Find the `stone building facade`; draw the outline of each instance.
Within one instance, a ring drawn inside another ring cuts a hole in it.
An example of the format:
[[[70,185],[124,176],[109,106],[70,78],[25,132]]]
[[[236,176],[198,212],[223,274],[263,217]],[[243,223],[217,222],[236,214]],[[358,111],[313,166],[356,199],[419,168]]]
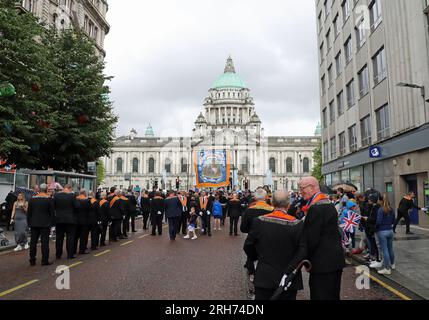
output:
[[[99,56],[105,57],[106,53],[104,50],[104,40],[110,29],[110,26],[106,20],[106,16],[108,9],[108,5],[106,0],[22,0],[16,5],[22,10],[33,13],[37,17],[46,24],[59,30],[66,29],[73,27],[78,27],[85,31],[87,35],[94,39],[96,46],[96,51]]]
[[[236,189],[244,189],[246,184],[251,190],[262,185],[270,185],[274,189],[286,188],[293,191],[301,177],[310,175],[313,165],[313,152],[320,142],[319,135],[304,137],[266,137],[261,122],[256,112],[255,104],[246,85],[236,72],[232,59],[228,58],[224,72],[211,87],[208,97],[204,101],[203,111],[197,117],[192,135],[188,137],[156,137],[150,125],[142,137],[133,129],[129,135],[116,139],[112,154],[103,159],[106,172],[105,186],[129,187],[129,185],[138,186],[143,189],[151,189],[155,185],[162,188],[175,189],[176,178],[180,179],[180,189],[189,189],[195,187],[195,174],[193,158],[193,151],[214,148],[229,150],[231,154],[232,184]],[[125,179],[126,174],[131,181]]]

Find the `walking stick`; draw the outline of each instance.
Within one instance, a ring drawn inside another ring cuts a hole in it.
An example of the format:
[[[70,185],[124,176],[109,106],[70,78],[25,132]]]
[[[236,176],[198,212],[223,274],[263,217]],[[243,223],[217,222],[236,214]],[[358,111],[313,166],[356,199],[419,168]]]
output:
[[[304,266],[306,266],[307,271],[310,271],[312,267],[311,263],[307,260],[303,260],[303,261],[299,263],[296,269],[292,271],[292,273],[288,275],[284,274],[278,288],[274,293],[270,300],[278,300],[282,293],[287,292],[290,287],[291,286],[293,281]]]

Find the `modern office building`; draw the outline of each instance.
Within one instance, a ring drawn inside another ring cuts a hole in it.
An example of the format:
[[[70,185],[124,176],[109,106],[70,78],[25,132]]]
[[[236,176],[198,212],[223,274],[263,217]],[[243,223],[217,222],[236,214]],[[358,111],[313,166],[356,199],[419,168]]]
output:
[[[352,182],[362,190],[372,187],[389,194],[391,201],[397,205],[402,196],[409,190],[417,191],[419,205],[429,205],[429,26],[429,0],[316,0],[319,57],[323,155],[323,173],[328,185],[346,181]]]

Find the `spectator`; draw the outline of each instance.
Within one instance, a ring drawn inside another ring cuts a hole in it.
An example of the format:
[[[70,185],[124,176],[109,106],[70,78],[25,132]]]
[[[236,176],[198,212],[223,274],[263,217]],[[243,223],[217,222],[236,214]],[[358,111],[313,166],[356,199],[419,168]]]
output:
[[[386,274],[390,275],[392,269],[395,270],[395,257],[393,247],[393,225],[395,221],[395,216],[393,210],[390,205],[387,195],[385,195],[379,200],[380,207],[377,214],[376,227],[376,231],[377,237],[379,242],[383,257],[383,262],[382,269],[377,272],[380,274]]]
[[[15,239],[17,246],[13,251],[20,251],[24,249],[26,250],[29,249],[27,234],[27,220],[28,202],[26,201],[24,193],[19,193],[17,200],[13,205],[11,220],[10,225],[14,224]]]
[[[216,196],[215,200],[213,203],[213,208],[214,226],[214,230],[218,230],[219,231],[221,230],[220,225],[221,227],[221,221],[223,213],[222,205],[219,200],[219,196]]]

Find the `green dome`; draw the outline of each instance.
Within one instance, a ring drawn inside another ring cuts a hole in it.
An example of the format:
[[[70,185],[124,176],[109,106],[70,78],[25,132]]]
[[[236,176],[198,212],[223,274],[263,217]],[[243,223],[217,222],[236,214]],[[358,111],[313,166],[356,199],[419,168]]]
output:
[[[145,135],[145,137],[154,137],[155,135],[154,131],[150,123],[146,130]]]
[[[234,65],[233,61],[231,57],[230,56],[227,60],[224,72],[213,85],[211,89],[230,88],[238,88],[242,89],[247,87],[238,74],[236,74]]]
[[[229,88],[246,88],[244,81],[240,78],[238,74],[230,72],[226,73],[224,73],[213,85],[212,89]]]

